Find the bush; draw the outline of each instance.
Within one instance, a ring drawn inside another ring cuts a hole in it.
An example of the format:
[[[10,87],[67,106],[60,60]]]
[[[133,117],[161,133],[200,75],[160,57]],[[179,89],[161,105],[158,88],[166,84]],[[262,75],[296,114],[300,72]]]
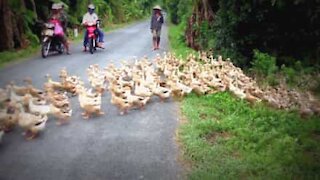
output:
[[[252,63],[252,67],[251,69],[257,76],[262,77],[262,76],[267,77],[274,75],[275,72],[276,74],[277,69],[278,69],[276,65],[276,58],[266,53],[263,53],[256,49],[254,51],[254,57]]]
[[[300,73],[293,68],[291,67],[282,66],[281,68],[281,72],[283,75],[285,79],[287,84],[292,85],[296,84],[297,82],[298,73],[299,75]]]

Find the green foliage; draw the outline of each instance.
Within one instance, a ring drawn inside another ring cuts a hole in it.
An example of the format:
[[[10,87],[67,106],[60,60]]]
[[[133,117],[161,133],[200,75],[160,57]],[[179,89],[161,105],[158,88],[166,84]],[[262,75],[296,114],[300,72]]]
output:
[[[228,93],[218,93],[213,95],[203,96],[190,95],[182,103],[182,112],[189,121],[181,126],[179,132],[179,138],[182,140],[185,157],[192,162],[192,170],[190,174],[190,179],[233,179],[236,177],[240,179],[314,179],[320,176],[320,145],[318,141],[320,129],[320,123],[316,116],[303,121],[298,114],[294,112],[289,112],[271,109],[262,104],[251,106],[247,102],[236,99]]]
[[[297,82],[297,78],[300,78],[297,75],[298,73],[294,68],[290,67],[282,66],[281,71],[283,74],[285,78],[287,83],[290,85],[296,84]]]
[[[254,51],[254,55],[252,63],[252,67],[251,70],[256,74],[261,77],[263,77],[261,76],[267,77],[276,73],[277,71],[276,58],[266,53],[263,53],[256,49]]]
[[[244,58],[242,64],[247,65],[251,58],[253,49],[259,49],[272,54],[278,57],[289,56],[299,59],[303,59],[307,56],[309,60],[320,57],[316,53],[319,52],[316,37],[319,37],[320,30],[315,23],[314,20],[319,20],[320,17],[314,6],[319,3],[316,0],[308,1],[303,0],[299,1],[286,1],[282,0],[271,2],[266,0],[254,2],[252,1],[240,1],[233,0],[229,1],[219,1],[219,9],[216,14],[216,19],[215,23],[216,29],[216,48],[229,49],[233,49],[238,55],[242,55]],[[277,58],[279,64],[283,64],[282,58]]]
[[[170,15],[170,21],[175,24],[179,24],[180,20],[180,18],[178,16],[178,9],[179,1],[181,0],[163,0],[166,8],[168,12]]]
[[[215,34],[211,25],[208,21],[202,21],[200,25],[199,26],[195,25],[193,25],[193,29],[197,31],[199,34],[197,38],[197,42],[200,46],[202,50],[208,50],[214,47],[215,41]]]
[[[30,31],[29,30],[26,34],[26,36],[29,41],[31,46],[36,46],[40,44],[40,41],[37,35],[34,34]]]
[[[193,49],[186,47],[184,36],[183,32],[184,26],[183,24],[177,25],[170,24],[169,28],[169,32],[170,48],[172,52],[183,57],[185,57],[190,53],[196,52]]]

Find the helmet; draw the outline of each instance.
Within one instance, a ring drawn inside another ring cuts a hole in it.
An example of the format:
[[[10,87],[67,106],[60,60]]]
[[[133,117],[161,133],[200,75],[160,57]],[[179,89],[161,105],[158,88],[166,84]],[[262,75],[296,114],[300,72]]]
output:
[[[160,6],[158,5],[157,5],[153,7],[153,10],[160,10],[161,11],[162,10]]]
[[[65,6],[66,5],[62,2],[58,2],[60,3],[56,3],[61,7],[59,8],[64,8]]]
[[[88,7],[88,9],[93,9],[94,11],[95,7],[93,4],[89,4]]]
[[[54,10],[56,10],[61,9],[61,5],[56,3],[52,4],[52,5],[51,9]]]

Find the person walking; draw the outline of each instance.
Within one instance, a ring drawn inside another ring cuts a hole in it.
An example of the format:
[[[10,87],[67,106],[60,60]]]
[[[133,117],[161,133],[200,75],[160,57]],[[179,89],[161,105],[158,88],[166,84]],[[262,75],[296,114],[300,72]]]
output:
[[[151,25],[150,27],[153,38],[153,50],[155,50],[159,49],[160,41],[161,29],[163,22],[164,24],[164,19],[162,14],[161,11],[161,7],[158,5],[156,5],[153,9],[153,14],[151,18]]]

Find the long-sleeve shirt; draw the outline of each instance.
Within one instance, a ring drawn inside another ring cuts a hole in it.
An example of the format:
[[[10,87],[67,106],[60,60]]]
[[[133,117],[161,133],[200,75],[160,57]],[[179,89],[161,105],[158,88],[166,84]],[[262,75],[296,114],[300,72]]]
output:
[[[88,23],[89,24],[96,24],[96,23],[98,19],[98,17],[96,13],[89,14],[91,13],[87,12],[83,17],[82,24]]]
[[[151,24],[150,28],[156,30],[161,30],[161,27],[163,23],[164,22],[163,17],[162,15],[158,16],[154,14],[151,18]]]

